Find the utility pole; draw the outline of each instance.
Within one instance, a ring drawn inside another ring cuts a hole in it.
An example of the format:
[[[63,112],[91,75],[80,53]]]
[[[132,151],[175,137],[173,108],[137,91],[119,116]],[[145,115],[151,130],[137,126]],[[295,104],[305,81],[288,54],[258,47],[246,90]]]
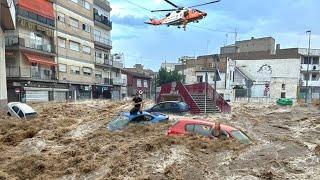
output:
[[[311,41],[311,30],[305,32],[309,34],[309,44],[308,48],[307,63],[307,73],[306,86],[306,90],[307,88],[305,99],[305,103],[307,103],[309,94],[309,89],[308,82],[310,77],[309,72],[309,66],[311,63],[310,53]]]

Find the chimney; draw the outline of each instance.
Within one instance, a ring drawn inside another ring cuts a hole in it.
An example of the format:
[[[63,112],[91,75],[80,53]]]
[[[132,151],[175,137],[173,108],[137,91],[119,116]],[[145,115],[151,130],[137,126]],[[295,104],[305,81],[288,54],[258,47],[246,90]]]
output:
[[[281,47],[280,44],[276,44],[276,50],[280,50]]]

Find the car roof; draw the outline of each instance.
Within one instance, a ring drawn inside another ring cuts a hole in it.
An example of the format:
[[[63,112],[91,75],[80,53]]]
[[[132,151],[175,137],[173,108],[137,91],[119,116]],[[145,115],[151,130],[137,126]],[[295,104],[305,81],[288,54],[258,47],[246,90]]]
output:
[[[164,102],[160,102],[159,104],[164,103],[180,103],[182,101],[162,101]]]
[[[36,112],[33,108],[26,104],[19,102],[10,102],[12,103],[8,103],[8,105],[9,107],[16,106],[25,113],[34,113]]]
[[[134,114],[130,114],[130,112],[127,112],[123,113],[123,115],[128,117],[129,118],[133,118],[143,115],[151,115],[151,114],[145,111],[143,111],[141,115],[140,113]]]
[[[207,121],[208,120],[192,119],[181,119],[180,118],[179,123],[189,124],[187,123],[202,124],[210,126],[214,126],[215,124],[215,122]],[[227,125],[221,124],[220,125],[221,129],[226,130],[224,131],[230,132],[234,130],[238,130],[238,129]]]

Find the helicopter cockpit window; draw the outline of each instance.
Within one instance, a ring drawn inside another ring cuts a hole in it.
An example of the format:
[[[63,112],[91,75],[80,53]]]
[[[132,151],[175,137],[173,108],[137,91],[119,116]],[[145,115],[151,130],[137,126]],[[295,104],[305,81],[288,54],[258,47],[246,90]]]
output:
[[[167,13],[169,14],[166,14],[166,17],[170,16],[171,13]]]

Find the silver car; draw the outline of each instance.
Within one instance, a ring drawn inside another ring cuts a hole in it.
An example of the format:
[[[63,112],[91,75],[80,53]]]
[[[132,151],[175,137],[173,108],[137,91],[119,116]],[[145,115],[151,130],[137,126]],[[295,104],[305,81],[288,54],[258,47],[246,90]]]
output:
[[[37,113],[33,108],[26,104],[18,102],[9,102],[7,106],[8,110],[7,113],[9,116],[13,116],[18,118],[26,120],[31,119],[37,117],[38,114]]]

